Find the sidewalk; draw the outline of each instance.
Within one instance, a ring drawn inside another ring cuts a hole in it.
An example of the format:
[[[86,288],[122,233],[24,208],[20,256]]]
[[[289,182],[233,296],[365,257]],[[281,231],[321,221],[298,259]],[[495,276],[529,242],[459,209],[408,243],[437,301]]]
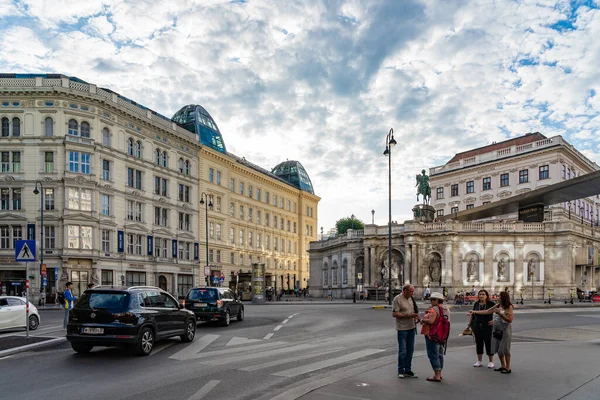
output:
[[[424,399],[462,400],[480,397],[488,399],[530,399],[597,400],[600,392],[600,360],[598,356],[600,348],[600,340],[588,342],[562,342],[512,343],[512,374],[504,375],[486,368],[472,368],[475,359],[474,346],[449,349],[445,359],[442,382],[429,382],[424,379],[432,374],[429,362],[423,351],[416,352],[413,361],[413,370],[419,375],[419,379],[398,379],[396,375],[396,363],[392,357],[387,365],[376,368],[331,382],[331,380],[323,379],[312,384],[299,382],[297,387],[277,397],[286,398],[299,398],[305,400],[323,400],[335,398],[360,399],[396,400],[404,395]]]

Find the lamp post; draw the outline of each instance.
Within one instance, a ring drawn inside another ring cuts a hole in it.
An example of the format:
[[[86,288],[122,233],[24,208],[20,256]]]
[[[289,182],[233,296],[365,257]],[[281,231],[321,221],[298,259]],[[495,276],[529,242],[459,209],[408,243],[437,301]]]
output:
[[[201,196],[200,204],[205,206],[205,224],[206,234],[205,238],[206,256],[206,266],[209,267],[209,256],[208,233],[208,210],[209,206],[212,210],[213,204],[210,196],[202,191]],[[210,275],[207,279],[205,276],[205,281],[208,280],[208,282],[204,282],[210,287]]]
[[[44,214],[44,189],[42,184],[39,180],[35,182],[35,187],[33,191],[34,194],[37,195],[41,193],[40,199],[40,257],[39,255],[40,263],[40,297],[44,290],[43,268],[44,243],[44,218],[43,220]],[[38,183],[41,188],[41,192],[38,189]]]
[[[392,148],[394,146],[397,144],[393,136],[393,129],[392,127],[386,137],[386,145],[385,150],[383,154],[388,157],[388,185],[389,209],[388,232],[388,300],[388,304],[391,305],[392,303],[391,279],[392,257],[392,216],[391,193],[391,170]]]
[[[371,210],[372,218],[372,225],[374,225],[374,218],[375,210],[373,209]]]
[[[352,226],[352,230],[354,230],[354,223],[355,215],[353,214],[351,214],[351,218],[352,222],[351,221]]]

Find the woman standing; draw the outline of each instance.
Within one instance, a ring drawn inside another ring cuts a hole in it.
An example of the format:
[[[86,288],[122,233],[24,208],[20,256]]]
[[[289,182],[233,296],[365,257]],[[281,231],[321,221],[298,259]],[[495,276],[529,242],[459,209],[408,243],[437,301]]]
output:
[[[512,336],[512,324],[514,317],[514,307],[510,301],[509,293],[504,291],[500,293],[499,304],[490,309],[483,311],[472,311],[471,313],[475,315],[489,315],[493,314],[492,347],[494,353],[497,353],[501,363],[501,367],[493,370],[498,371],[504,374],[511,374],[511,356],[510,351]]]
[[[491,314],[471,314],[471,319],[469,324],[472,329],[476,344],[476,352],[478,361],[472,366],[477,367],[483,367],[482,361],[484,345],[489,361],[487,367],[492,369],[496,367],[493,362],[494,353],[491,347],[493,318]],[[473,311],[484,311],[493,308],[496,304],[490,300],[488,291],[483,289],[478,292],[478,297],[479,301],[474,304]]]
[[[434,373],[434,376],[427,378],[426,381],[439,382],[442,380],[442,372],[444,364],[444,345],[433,341],[429,338],[429,334],[431,327],[442,314],[450,320],[450,312],[447,306],[443,304],[444,300],[444,294],[437,292],[435,292],[430,295],[430,299],[432,307],[429,309],[421,321],[423,325],[421,333],[424,334],[426,345],[427,354]]]

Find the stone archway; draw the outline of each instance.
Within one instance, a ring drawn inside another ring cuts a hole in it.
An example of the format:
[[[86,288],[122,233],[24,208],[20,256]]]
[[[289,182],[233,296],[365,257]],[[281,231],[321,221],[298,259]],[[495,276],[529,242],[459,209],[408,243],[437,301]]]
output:
[[[404,256],[402,252],[396,249],[392,249],[392,263],[391,270],[389,270],[389,253],[387,251],[381,253],[377,280],[380,285],[384,287],[390,278],[390,285],[392,289],[400,289],[402,286],[403,278],[402,274],[404,266]]]

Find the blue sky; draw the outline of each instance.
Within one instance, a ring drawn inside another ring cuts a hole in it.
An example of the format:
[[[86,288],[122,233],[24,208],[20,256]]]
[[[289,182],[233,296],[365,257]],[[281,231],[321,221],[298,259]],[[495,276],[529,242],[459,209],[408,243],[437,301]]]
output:
[[[287,159],[299,159],[310,175],[317,194],[322,197],[319,209],[319,224],[327,231],[337,219],[354,214],[368,224],[374,208],[376,224],[387,223],[387,160],[383,153],[386,133],[393,127],[398,145],[394,148],[392,176],[393,220],[408,220],[415,201],[414,176],[422,169],[446,163],[455,153],[537,130],[547,136],[562,135],[594,162],[600,163],[600,39],[600,0],[562,1],[538,0],[455,0],[349,1],[207,0],[201,1],[107,0],[0,0],[0,72],[63,73],[109,88],[168,117],[185,104],[202,104],[216,120],[230,151],[268,169]]]

